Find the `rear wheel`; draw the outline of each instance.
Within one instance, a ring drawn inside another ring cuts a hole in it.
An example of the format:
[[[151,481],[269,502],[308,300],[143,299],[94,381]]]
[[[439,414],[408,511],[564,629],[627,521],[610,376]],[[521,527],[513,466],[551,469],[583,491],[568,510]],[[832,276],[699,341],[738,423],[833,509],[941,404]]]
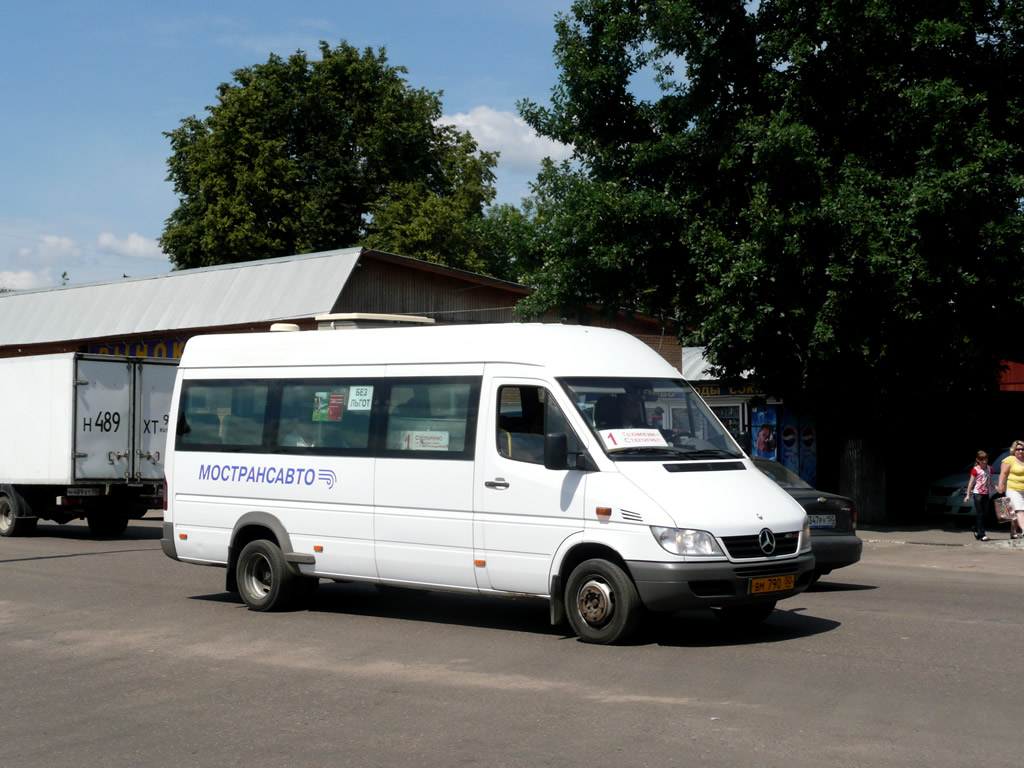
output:
[[[236,567],[236,579],[240,595],[250,610],[263,612],[284,610],[292,606],[296,598],[297,579],[288,566],[279,547],[271,541],[260,539],[251,542],[245,546],[239,556]]]
[[[16,499],[4,493],[0,498],[0,536],[6,537],[23,536],[31,535],[36,530],[37,518],[33,517],[22,517],[18,514],[21,510]]]
[[[583,642],[601,644],[612,644],[625,639],[634,632],[640,619],[641,605],[635,585],[624,571],[613,563],[599,559],[592,559],[582,563],[574,569],[567,582],[564,599],[567,617],[573,630]]]

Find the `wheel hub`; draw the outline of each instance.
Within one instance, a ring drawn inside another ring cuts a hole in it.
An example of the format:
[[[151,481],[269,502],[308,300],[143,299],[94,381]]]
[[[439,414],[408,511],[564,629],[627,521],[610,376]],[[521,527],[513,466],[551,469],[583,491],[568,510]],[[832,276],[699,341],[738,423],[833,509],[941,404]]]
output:
[[[262,557],[254,557],[246,569],[249,583],[253,592],[262,595],[269,593],[273,580],[272,572],[268,561]]]
[[[608,622],[614,611],[614,596],[608,584],[595,579],[589,579],[579,589],[577,599],[579,612],[583,619],[591,626],[602,626]]]

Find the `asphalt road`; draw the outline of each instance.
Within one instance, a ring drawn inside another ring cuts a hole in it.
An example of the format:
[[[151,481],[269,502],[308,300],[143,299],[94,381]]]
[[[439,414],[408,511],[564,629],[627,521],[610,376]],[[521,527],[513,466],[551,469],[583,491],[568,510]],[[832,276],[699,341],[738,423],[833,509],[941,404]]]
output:
[[[589,646],[548,625],[545,603],[415,592],[381,595],[373,586],[323,584],[309,610],[286,614],[254,614],[223,590],[223,570],[174,563],[159,552],[159,520],[135,521],[124,538],[98,541],[80,523],[62,527],[40,523],[38,536],[0,541],[0,767],[32,766],[717,766],[1017,766],[1021,765],[1023,550],[867,541],[862,563],[828,577],[812,591],[780,603],[780,609],[752,634],[731,634],[708,613],[677,614],[655,625],[632,646]]]

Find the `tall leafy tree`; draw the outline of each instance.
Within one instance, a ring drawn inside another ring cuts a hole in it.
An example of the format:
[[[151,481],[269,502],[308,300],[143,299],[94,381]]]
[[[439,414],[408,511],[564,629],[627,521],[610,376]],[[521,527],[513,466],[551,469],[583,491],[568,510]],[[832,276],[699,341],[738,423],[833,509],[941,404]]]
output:
[[[443,160],[444,175],[449,181],[449,187],[443,195],[431,189],[427,179],[392,183],[370,206],[371,225],[363,242],[365,246],[502,277],[501,264],[495,261],[493,248],[481,225],[483,205],[493,199],[494,166],[497,156],[493,153],[479,153],[470,134],[457,132],[451,125],[441,128],[447,135],[449,144],[460,149],[447,153]]]
[[[539,132],[576,148],[576,166],[546,169],[537,182],[533,224],[568,236],[517,256],[533,267],[537,302],[573,307],[586,297],[678,319],[686,342],[703,346],[726,377],[753,370],[768,392],[805,404],[845,437],[851,478],[884,466],[867,444],[870,435],[891,437],[896,418],[921,418],[938,403],[948,412],[952,397],[993,385],[1002,359],[1022,359],[1021,337],[1004,330],[1022,308],[1024,229],[1024,11],[1019,0],[579,0],[557,21],[559,77],[549,109],[523,101],[520,113]],[[860,487],[869,519],[882,507],[872,488]]]
[[[160,243],[177,268],[185,268],[345,247],[369,239],[376,247],[391,248],[415,256],[414,244],[422,243],[433,260],[462,262],[464,250],[456,237],[446,242],[440,233],[472,228],[466,221],[479,217],[492,196],[496,153],[481,153],[470,135],[437,123],[441,115],[440,93],[410,87],[404,79],[405,68],[389,64],[384,49],[360,51],[344,42],[333,48],[321,42],[319,60],[311,60],[301,51],[285,59],[272,54],[265,63],[237,70],[232,82],[219,85],[216,102],[203,120],[191,115],[167,135],[173,151],[167,167],[180,203],[167,221]],[[397,226],[410,217],[422,231],[419,241]]]

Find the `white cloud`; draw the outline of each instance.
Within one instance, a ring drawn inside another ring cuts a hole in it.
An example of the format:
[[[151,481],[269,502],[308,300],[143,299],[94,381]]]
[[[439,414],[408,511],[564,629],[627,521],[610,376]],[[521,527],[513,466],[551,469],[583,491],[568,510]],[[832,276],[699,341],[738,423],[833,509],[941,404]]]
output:
[[[8,271],[0,271],[0,288],[11,290],[28,290],[52,286],[54,283],[48,266],[37,272],[26,270],[16,272]]]
[[[39,242],[31,247],[23,247],[18,250],[18,260],[22,263],[30,265],[53,265],[81,259],[82,250],[75,242],[73,238],[53,235],[43,235],[37,238]]]
[[[470,132],[483,151],[500,151],[499,168],[519,172],[536,172],[542,159],[548,156],[557,161],[570,158],[573,148],[540,136],[513,112],[501,111],[485,106],[477,106],[469,112],[442,116],[438,123],[455,125],[459,130]]]
[[[120,239],[108,231],[98,234],[97,241],[98,245],[103,251],[120,256],[147,260],[166,261],[168,257],[163,252],[155,240],[141,236],[136,233],[132,233],[125,239]]]

